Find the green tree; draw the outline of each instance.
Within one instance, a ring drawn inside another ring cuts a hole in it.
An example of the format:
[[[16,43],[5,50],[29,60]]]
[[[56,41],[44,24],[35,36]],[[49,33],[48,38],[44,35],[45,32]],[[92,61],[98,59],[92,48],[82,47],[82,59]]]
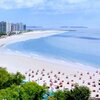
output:
[[[0,66],[0,89],[4,88],[6,86],[3,84],[7,83],[7,82],[10,78],[10,74],[7,72],[5,68],[1,68]]]
[[[19,85],[12,85],[11,87],[4,89],[0,90],[0,100],[6,99],[7,100],[43,100],[43,96],[46,92],[44,87],[40,86],[36,83],[30,82],[24,84],[17,86]]]
[[[20,85],[25,78],[24,74],[23,76],[20,72],[18,72],[15,74],[9,73],[5,68],[1,68],[0,66],[0,89],[3,89],[9,87],[14,84],[19,85]]]
[[[69,91],[68,90],[64,90],[64,91],[59,90],[54,93],[54,98],[57,100],[88,100],[90,96],[90,91],[88,87],[84,86],[77,86],[73,89]]]
[[[15,85],[20,85],[25,78],[26,77],[19,72],[18,71],[15,75],[11,75],[14,77],[12,79],[13,83],[17,84]]]
[[[56,91],[54,94],[54,98],[56,98],[56,100],[65,100],[65,98],[64,91],[60,90]]]
[[[88,87],[84,86],[79,86],[77,87],[76,87],[71,91],[73,99],[76,100],[88,100],[90,96],[90,92],[91,93]]]
[[[0,100],[5,100],[3,99],[8,100],[20,100],[18,99],[19,97],[19,92],[18,94],[19,87],[15,85],[12,85],[11,87],[4,89],[0,90]]]
[[[20,93],[22,96],[23,100],[42,100],[43,98],[43,96],[46,92],[45,88],[41,86],[40,86],[36,83],[31,82],[23,84],[20,88]]]

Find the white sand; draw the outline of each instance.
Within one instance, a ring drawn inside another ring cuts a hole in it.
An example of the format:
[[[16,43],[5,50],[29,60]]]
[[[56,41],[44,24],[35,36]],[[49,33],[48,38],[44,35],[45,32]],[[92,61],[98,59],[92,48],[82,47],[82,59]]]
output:
[[[100,87],[98,84],[100,77],[100,69],[97,69],[90,66],[83,65],[78,63],[66,62],[58,60],[54,60],[38,57],[40,56],[30,56],[24,55],[20,53],[14,53],[2,51],[2,47],[7,44],[13,42],[26,40],[32,38],[37,38],[53,34],[57,34],[59,32],[55,31],[33,31],[35,32],[23,33],[25,34],[16,35],[8,37],[1,39],[0,40],[0,47],[1,51],[0,52],[0,66],[5,67],[11,72],[14,72],[19,71],[26,75],[26,79],[29,80],[33,80],[37,82],[41,85],[45,83],[47,83],[47,84],[49,87],[52,82],[54,84],[51,86],[55,91],[55,87],[58,86],[58,85],[61,86],[61,85],[63,86],[59,88],[61,89],[66,88],[72,89],[70,88],[73,88],[72,84],[78,83],[80,85],[84,85],[88,86],[91,90],[91,91],[95,90],[95,92],[92,92],[91,96],[94,97],[98,94],[100,98]],[[53,82],[56,80],[58,82]],[[96,85],[96,87],[94,86],[93,88],[93,85]],[[61,84],[59,85],[59,83],[63,83]],[[45,71],[42,70],[45,69]],[[34,73],[31,72],[34,71]],[[31,74],[31,76],[28,75]],[[91,83],[90,84],[90,85],[87,84]],[[59,74],[57,73],[60,72]],[[52,74],[51,72],[52,70]],[[50,81],[51,79],[51,83]],[[63,81],[65,82],[62,82]]]

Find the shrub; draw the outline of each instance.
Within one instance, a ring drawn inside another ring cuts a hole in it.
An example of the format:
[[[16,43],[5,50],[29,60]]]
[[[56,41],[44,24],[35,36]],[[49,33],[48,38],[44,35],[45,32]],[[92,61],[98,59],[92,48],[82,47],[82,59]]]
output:
[[[90,91],[88,87],[84,86],[77,86],[73,89],[69,91],[67,90],[62,91],[60,90],[59,90],[54,93],[54,98],[56,98],[56,100],[88,100],[90,96]]]
[[[48,100],[57,100],[55,97],[51,96],[50,97],[49,95]]]
[[[56,100],[65,100],[65,96],[64,91],[59,90],[54,93],[54,98],[56,98]]]
[[[43,96],[46,92],[44,87],[43,89],[43,87],[38,85],[37,83],[29,82],[24,84],[23,84],[19,86],[15,85],[12,85],[11,87],[4,89],[0,90],[0,100],[5,100],[3,99],[8,100],[43,100]]]
[[[14,84],[19,85],[22,83],[23,79],[25,79],[25,76],[23,75],[19,72],[18,72],[15,74],[9,73],[5,68],[1,68],[0,66],[0,89],[4,89],[8,87],[9,87]]]
[[[88,87],[84,86],[79,86],[77,87],[72,90],[71,89],[72,96],[74,100],[88,100],[90,96],[90,91]]]

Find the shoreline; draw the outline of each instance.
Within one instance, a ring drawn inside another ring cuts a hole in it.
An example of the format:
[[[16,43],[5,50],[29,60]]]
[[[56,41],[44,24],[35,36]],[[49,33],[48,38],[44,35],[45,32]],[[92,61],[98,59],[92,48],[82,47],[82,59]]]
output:
[[[31,58],[44,61],[50,63],[60,64],[65,65],[69,65],[74,66],[72,65],[77,66],[78,66],[78,70],[80,67],[80,69],[85,70],[85,69],[91,71],[96,70],[94,69],[99,69],[96,67],[88,64],[84,64],[79,62],[74,61],[76,62],[73,61],[60,59],[51,57],[44,56],[33,53],[30,53],[28,56],[28,54],[17,51],[14,52],[14,51],[7,49],[9,50],[5,50],[3,53],[5,54],[19,56],[21,55],[22,56]],[[31,39],[39,39],[39,38],[51,36],[56,34],[60,34],[64,32],[65,31],[61,32],[57,32],[51,33],[52,32],[45,34],[44,33],[42,37],[41,35],[35,37],[34,35],[34,37],[30,37],[24,38],[20,40],[16,40],[3,44],[1,44],[1,48],[7,46],[5,45],[9,45],[13,43],[24,41]],[[24,36],[24,33],[23,34]]]
[[[60,64],[65,65],[63,66],[68,65],[70,65],[79,69],[80,67],[81,70],[85,70],[92,71],[100,68],[87,64],[84,64],[79,62],[67,60],[59,59],[51,57],[43,56],[37,54],[33,54],[32,52],[32,54],[30,53],[29,55],[24,53],[18,52],[20,51],[14,51],[16,52],[9,50],[6,51],[8,52],[4,51],[3,54],[18,56],[22,56],[25,57],[39,60],[44,61],[49,63]],[[0,53],[1,55],[1,51]],[[6,52],[6,53],[5,54],[5,52]]]
[[[91,88],[91,91],[95,90],[93,89],[95,88],[96,92],[92,92],[92,97],[95,97],[96,94],[100,93],[99,88],[98,82],[99,78],[100,70],[99,68],[95,68],[91,66],[84,65],[80,63],[75,63],[67,62],[60,60],[49,59],[37,56],[31,55],[33,56],[29,56],[16,52],[18,53],[14,53],[16,54],[8,52],[6,54],[5,50],[3,53],[1,49],[0,54],[0,66],[2,67],[6,67],[8,71],[13,72],[19,71],[25,75],[27,80],[30,78],[30,80],[33,80],[33,78],[28,76],[28,75],[33,69],[35,73],[34,76],[35,76],[34,78],[35,82],[37,79],[42,77],[42,81],[40,79],[40,85],[41,85],[45,82],[41,82],[44,81],[47,83],[48,86],[50,83],[48,77],[52,78],[53,81],[58,80],[53,76],[57,75],[58,79],[59,77],[61,82],[61,80],[67,81],[63,83],[63,87],[61,87],[61,89],[65,87],[72,88],[72,86],[71,85],[75,83],[79,83],[79,85],[86,85],[87,86]],[[53,35],[54,31],[46,31],[48,32],[41,31],[37,32],[33,31],[35,32],[26,33],[19,35],[17,35],[5,38],[6,39],[0,39],[0,45],[3,44],[15,42],[20,40],[23,41],[23,39],[27,40],[25,39],[41,38],[39,37],[44,36]],[[38,69],[40,71],[44,69],[46,71],[41,71],[45,74],[42,74],[38,72],[38,75],[36,75]],[[91,87],[93,86],[92,81],[95,81],[96,87]],[[59,84],[58,83],[54,83],[53,89],[54,87],[55,89],[55,85]],[[59,73],[57,72],[63,73],[60,75],[56,74]],[[59,34],[56,30],[55,33],[55,34]],[[88,85],[89,81],[92,84],[90,85]],[[90,75],[93,78],[91,79],[90,80]],[[53,72],[50,74],[51,70]],[[78,77],[73,77],[76,75]],[[68,78],[66,80],[66,77],[70,77]],[[85,81],[85,83],[83,84],[83,81]],[[49,73],[49,76],[46,75]],[[41,75],[45,75],[46,76],[41,76]],[[98,71],[98,73],[95,72]],[[25,74],[26,72],[27,74],[27,75]],[[69,82],[69,84],[66,83]],[[0,49],[2,48],[1,46]],[[96,91],[98,90],[99,92]]]
[[[64,63],[65,65],[69,63],[70,64],[74,65],[75,63],[75,65],[84,67],[85,70],[85,68],[88,69],[95,69],[93,70],[98,69],[100,69],[98,67],[100,66],[98,65],[94,65],[86,63],[81,63],[77,61],[71,61],[69,60],[56,58],[44,56],[33,53],[30,53],[29,55],[25,53],[25,54],[18,51],[15,51],[15,52],[8,49],[7,51],[6,49],[7,54],[10,54],[8,53],[13,54],[17,56],[18,55],[26,56],[24,57],[28,56],[32,57],[36,59],[48,61],[50,63],[51,61],[51,64],[53,60],[53,63],[60,62],[60,63]],[[38,32],[38,31],[35,31],[34,32],[37,32],[37,33],[36,37],[35,35],[31,37],[30,36],[28,37],[25,36],[24,38],[21,38],[21,40],[16,39],[18,40],[14,40],[10,42],[1,44],[0,47],[0,48],[4,47],[13,43],[24,41],[32,39],[37,39],[50,36],[63,33],[68,31],[39,31],[39,32],[46,32],[46,34],[41,34],[43,35],[39,34],[38,36]],[[29,32],[27,33],[19,34],[22,35],[30,35],[31,33],[31,36],[33,32]],[[18,35],[13,35],[16,36],[20,36]],[[49,59],[51,60],[48,60]]]
[[[18,37],[17,40],[13,40],[9,42],[4,44],[1,44],[2,45],[5,46],[5,45],[8,45],[13,43],[16,43],[17,42],[25,41],[30,39],[38,39],[44,37],[52,36],[52,35],[60,34],[67,31],[39,31],[40,32],[36,31],[36,33],[34,34],[35,31],[32,32],[23,33],[19,35],[14,35],[16,37],[16,36],[20,36],[21,38],[18,40]],[[13,35],[9,37],[8,35],[8,38],[13,37]],[[40,34],[41,32],[44,32],[44,33]],[[28,35],[28,37],[26,37]],[[26,35],[26,36],[25,35]],[[20,39],[21,39],[21,40]]]

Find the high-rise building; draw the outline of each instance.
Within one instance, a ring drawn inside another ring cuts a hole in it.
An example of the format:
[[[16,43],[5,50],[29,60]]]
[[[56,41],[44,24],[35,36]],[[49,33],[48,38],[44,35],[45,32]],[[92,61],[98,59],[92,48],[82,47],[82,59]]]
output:
[[[23,25],[23,30],[26,31],[26,25]]]
[[[16,24],[12,23],[11,26],[11,32],[16,32],[17,30]]]
[[[26,25],[25,25],[22,23],[10,23],[2,21],[1,23],[0,21],[0,33],[3,33],[9,35],[11,32],[11,34],[14,33],[19,33],[23,31],[26,31]]]
[[[1,23],[0,21],[0,33],[4,33],[8,35],[11,31],[11,23],[2,21]]]
[[[14,32],[21,32],[26,30],[26,25],[24,25],[21,23],[15,23],[17,24],[12,24],[11,27],[11,31]]]

